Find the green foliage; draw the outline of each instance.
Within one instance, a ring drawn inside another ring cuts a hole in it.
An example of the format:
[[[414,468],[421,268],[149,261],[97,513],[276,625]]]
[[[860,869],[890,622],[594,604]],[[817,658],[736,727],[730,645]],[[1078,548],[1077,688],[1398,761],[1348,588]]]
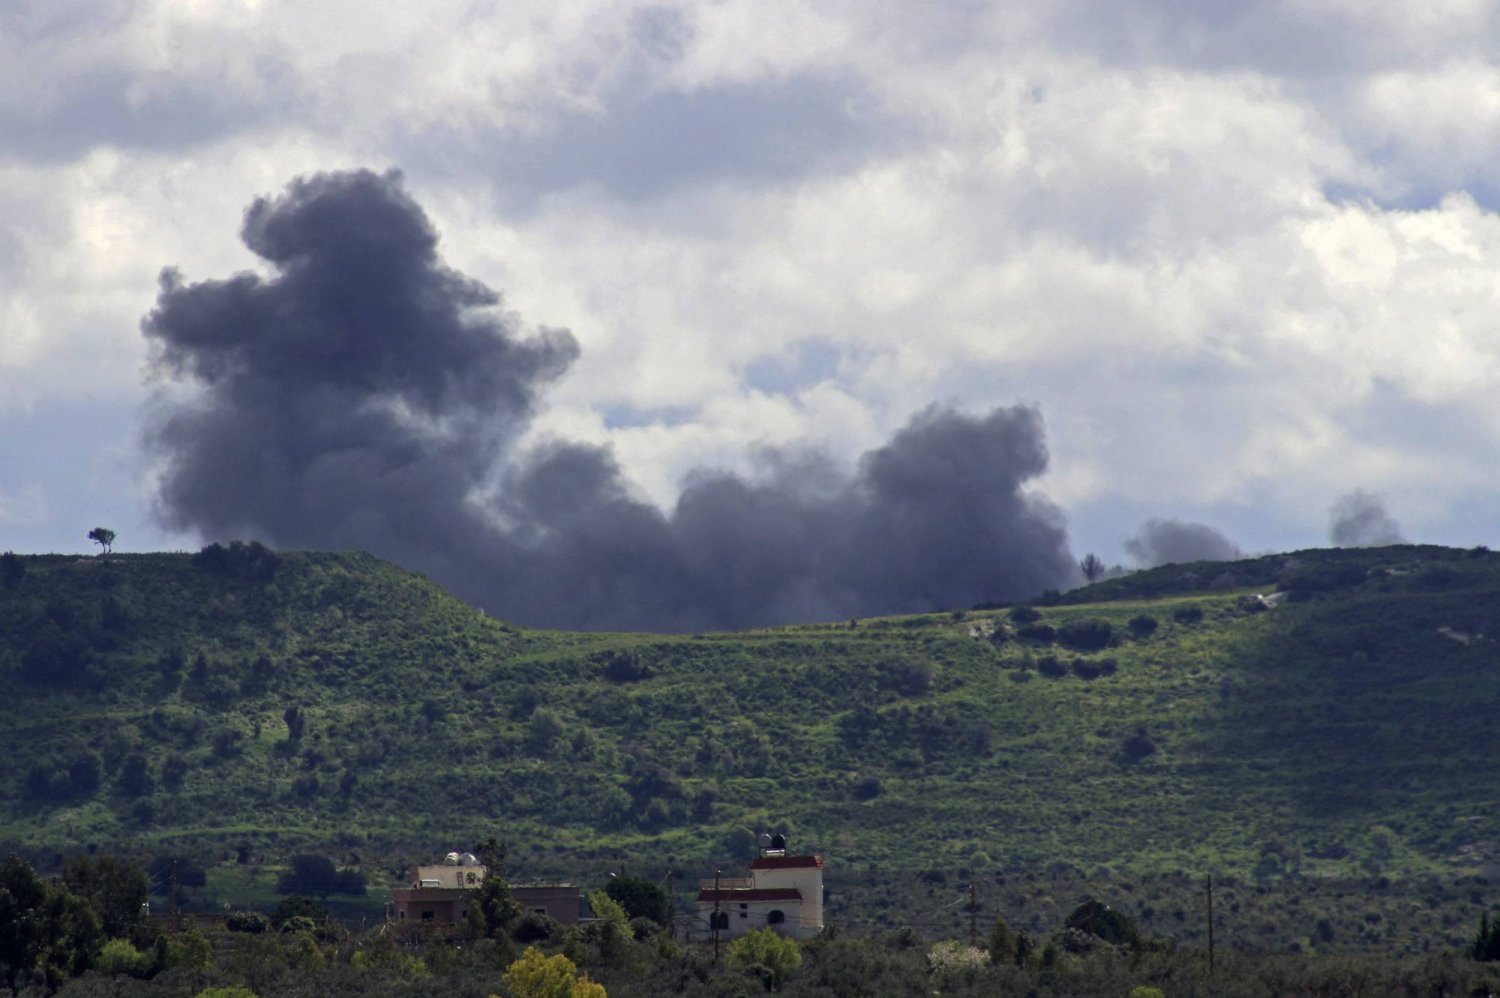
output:
[[[1470,956],[1476,961],[1489,962],[1500,961],[1500,919],[1491,924],[1488,911],[1482,913],[1478,931],[1469,949]]]
[[[521,956],[508,967],[504,975],[504,982],[509,998],[606,998],[603,987],[578,974],[577,968],[573,961],[561,954],[546,956],[534,947],[528,947]]]
[[[1092,617],[1070,619],[1057,628],[1056,637],[1058,643],[1082,651],[1099,651],[1117,642],[1113,626],[1108,619]]]
[[[0,584],[7,588],[17,588],[25,578],[26,570],[25,560],[20,556],[8,551],[0,555]]]
[[[312,854],[299,854],[291,857],[290,866],[277,881],[276,889],[278,893],[293,895],[308,895],[325,898],[332,894],[361,895],[367,890],[364,875],[357,870],[351,869],[338,870],[328,857]]]
[[[1139,947],[1142,941],[1139,931],[1133,921],[1122,913],[1099,901],[1090,899],[1077,906],[1065,919],[1064,927],[1096,937],[1110,944],[1134,949]]]
[[[791,972],[801,965],[803,959],[801,951],[796,941],[778,934],[770,928],[750,930],[729,944],[726,963],[732,968],[762,975],[768,990],[777,990]]]
[[[87,535],[88,539],[97,543],[101,546],[101,553],[108,554],[116,537],[115,531],[105,527],[97,527],[90,530]]]
[[[190,928],[181,932],[161,936],[157,943],[156,965],[159,970],[206,969],[212,965],[212,946],[208,939],[195,929]]]
[[[654,883],[635,876],[611,877],[605,889],[606,895],[619,904],[628,918],[648,918],[660,925],[667,925],[671,918],[671,907],[666,892]]]
[[[63,865],[62,880],[68,890],[89,902],[98,916],[103,933],[110,937],[125,937],[143,919],[143,907],[148,899],[148,883],[145,873],[136,865],[110,855],[80,856],[70,857]]]
[[[232,985],[206,988],[196,994],[193,998],[260,998],[255,992],[242,986]]]
[[[316,924],[326,921],[330,916],[325,904],[316,898],[305,896],[286,897],[278,903],[271,917],[273,922],[279,927],[292,918],[301,917],[308,919]]]
[[[1135,874],[1206,868],[1249,877],[1268,829],[1304,849],[1302,876],[1474,874],[1486,860],[1489,753],[1493,724],[1471,706],[1500,695],[1487,635],[1500,633],[1500,559],[1429,547],[1277,555],[1204,569],[1179,566],[1112,579],[1048,602],[1044,625],[1071,635],[1074,621],[1105,621],[1115,635],[1136,635],[1135,618],[1160,622],[1152,633],[1096,654],[991,637],[1016,631],[1015,608],[779,628],[729,635],[572,634],[521,630],[483,616],[415,576],[361,555],[281,553],[269,579],[206,570],[187,555],[27,556],[24,584],[0,588],[0,688],[11,707],[0,727],[0,744],[11,763],[0,777],[0,835],[36,856],[91,845],[206,857],[241,848],[274,864],[296,854],[359,848],[366,870],[396,870],[435,842],[457,842],[502,815],[530,870],[653,851],[687,872],[750,857],[754,833],[772,820],[793,822],[799,842],[855,866],[910,867],[912,841],[926,842],[922,863],[958,867],[982,850],[998,872],[1060,865]],[[1316,568],[1348,560],[1360,581],[1251,614],[1244,596],[1269,593],[1298,565]],[[1158,750],[1141,766],[1124,766],[1128,734],[1144,727]],[[1385,852],[1368,832],[1378,824],[1393,829]],[[1036,682],[1039,655],[1057,681]],[[1197,624],[1179,623],[1176,610],[1199,612]]]
[[[153,961],[151,957],[137,949],[128,939],[108,939],[102,947],[94,965],[100,972],[108,976],[128,975],[133,976],[144,976],[151,968]]]
[[[270,931],[272,927],[272,920],[263,913],[251,911],[235,911],[227,915],[225,921],[226,928],[232,932],[255,934],[262,934]]]

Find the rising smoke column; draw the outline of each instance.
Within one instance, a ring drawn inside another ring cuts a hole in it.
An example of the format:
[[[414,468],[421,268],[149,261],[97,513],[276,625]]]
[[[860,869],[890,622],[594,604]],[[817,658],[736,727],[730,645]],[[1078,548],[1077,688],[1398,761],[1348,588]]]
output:
[[[1143,569],[1166,564],[1179,564],[1200,561],[1231,561],[1243,556],[1238,546],[1217,530],[1207,525],[1175,520],[1151,519],[1141,525],[1135,536],[1123,542],[1125,549]]]
[[[1383,500],[1378,496],[1362,490],[1355,490],[1338,498],[1330,509],[1330,540],[1336,547],[1372,547],[1406,543],[1398,524],[1385,508]]]
[[[817,454],[767,453],[754,476],[695,473],[669,513],[636,498],[610,450],[562,442],[519,456],[511,447],[536,410],[538,393],[575,359],[577,343],[563,330],[524,336],[517,320],[497,311],[499,295],[441,265],[435,232],[396,174],[363,171],[298,179],[281,197],[257,200],[246,213],[242,238],[275,272],[188,284],[173,270],[164,271],[156,309],[142,322],[162,385],[146,442],[163,459],[157,509],[165,524],[216,539],[254,538],[285,547],[360,548],[418,570],[495,614],[530,624],[586,628],[703,629],[966,606],[985,599],[1021,599],[1069,582],[1075,570],[1059,511],[1022,490],[1047,464],[1042,422],[1036,410],[1015,406],[977,418],[937,408],[926,410],[849,472]],[[175,381],[198,388],[186,402],[165,383]]]

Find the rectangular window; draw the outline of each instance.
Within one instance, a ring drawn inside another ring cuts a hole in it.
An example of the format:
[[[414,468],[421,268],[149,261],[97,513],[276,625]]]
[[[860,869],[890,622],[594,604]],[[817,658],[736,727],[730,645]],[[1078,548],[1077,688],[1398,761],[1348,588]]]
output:
[[[421,911],[421,920],[426,921],[430,921],[434,920],[435,912],[430,910]]]

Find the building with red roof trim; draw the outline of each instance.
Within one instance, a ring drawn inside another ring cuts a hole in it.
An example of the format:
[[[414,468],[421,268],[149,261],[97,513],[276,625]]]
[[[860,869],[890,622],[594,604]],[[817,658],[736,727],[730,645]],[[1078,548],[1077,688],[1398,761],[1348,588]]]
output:
[[[784,836],[762,836],[761,853],[750,865],[750,877],[700,879],[697,901],[698,915],[694,935],[699,938],[733,939],[753,929],[768,928],[796,939],[810,939],[823,930],[823,858],[816,855],[786,855]]]

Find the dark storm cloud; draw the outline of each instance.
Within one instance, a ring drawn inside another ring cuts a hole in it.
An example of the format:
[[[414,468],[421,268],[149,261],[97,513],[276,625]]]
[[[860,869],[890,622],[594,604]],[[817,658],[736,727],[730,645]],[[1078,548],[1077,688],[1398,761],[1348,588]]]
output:
[[[1150,519],[1142,525],[1135,536],[1125,541],[1124,547],[1143,569],[1166,564],[1178,564],[1199,561],[1228,561],[1240,558],[1243,554],[1235,544],[1217,530],[1206,525],[1173,520]]]
[[[143,331],[156,343],[158,372],[202,387],[194,402],[161,401],[148,441],[165,460],[158,505],[166,524],[217,539],[239,536],[295,547],[362,548],[420,570],[496,614],[534,624],[579,627],[696,629],[966,606],[982,599],[1020,599],[1068,582],[1074,569],[1060,513],[1021,491],[1048,463],[1040,415],[1030,408],[999,409],[982,418],[929,408],[847,473],[816,454],[766,453],[753,477],[704,472],[693,475],[670,513],[636,499],[608,449],[560,443],[518,460],[508,446],[533,413],[538,390],[565,370],[577,348],[566,332],[522,339],[516,320],[495,312],[496,294],[440,265],[434,232],[395,174],[360,172],[299,180],[280,198],[258,201],[247,211],[243,238],[277,273],[268,279],[247,275],[189,285],[170,270]]]
[[[1330,509],[1330,542],[1338,547],[1370,547],[1406,543],[1397,523],[1386,510],[1383,501],[1379,496],[1360,490],[1356,490],[1338,498]]]

